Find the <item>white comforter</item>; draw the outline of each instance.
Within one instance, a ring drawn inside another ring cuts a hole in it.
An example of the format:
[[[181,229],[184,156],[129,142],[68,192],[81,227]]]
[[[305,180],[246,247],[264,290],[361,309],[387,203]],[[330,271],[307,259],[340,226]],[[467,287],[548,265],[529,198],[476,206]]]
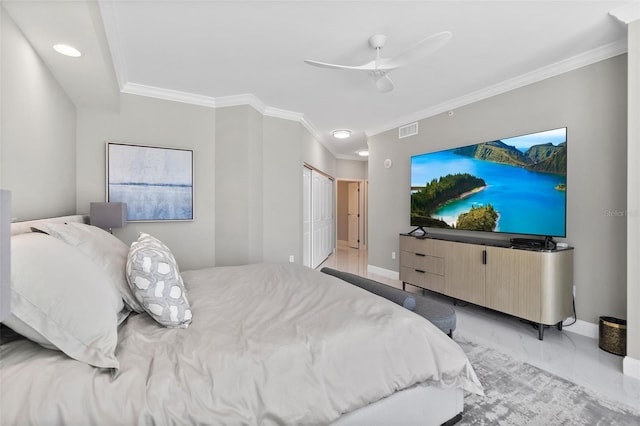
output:
[[[426,320],[403,308],[331,276],[299,266],[261,264],[239,267],[220,267],[182,273],[193,310],[193,322],[188,329],[165,329],[145,315],[132,315],[120,329],[116,355],[122,367],[115,373],[94,368],[27,341],[19,341],[2,346],[0,424],[38,423],[81,424],[326,424],[351,411],[418,383],[431,382],[481,393],[481,387],[465,355],[458,345]]]

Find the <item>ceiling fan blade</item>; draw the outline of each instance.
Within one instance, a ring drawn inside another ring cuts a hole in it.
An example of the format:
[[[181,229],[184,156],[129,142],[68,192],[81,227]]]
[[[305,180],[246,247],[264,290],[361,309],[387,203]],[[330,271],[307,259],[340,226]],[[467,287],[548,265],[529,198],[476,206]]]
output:
[[[388,70],[402,66],[428,55],[440,49],[451,39],[452,35],[451,31],[444,31],[430,36],[414,44],[403,52],[392,58],[384,61],[380,68]]]
[[[379,78],[378,77],[375,81],[376,88],[381,92],[384,93],[392,91],[394,89],[394,85],[392,81],[387,74],[385,74]]]
[[[375,70],[375,61],[371,61],[362,65],[358,66],[354,66],[334,64],[317,61],[311,60],[304,60],[304,62],[310,65],[326,68],[337,69],[362,70],[366,71]]]

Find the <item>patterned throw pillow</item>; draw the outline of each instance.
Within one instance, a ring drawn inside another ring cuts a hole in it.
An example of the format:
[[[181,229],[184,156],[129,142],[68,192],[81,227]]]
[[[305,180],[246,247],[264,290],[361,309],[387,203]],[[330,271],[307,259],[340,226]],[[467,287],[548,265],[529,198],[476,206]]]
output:
[[[146,233],[140,233],[138,240],[132,243],[129,252],[126,265],[127,280],[136,298],[151,317],[163,326],[173,328],[186,328],[191,323],[192,315],[182,278],[180,274],[176,260],[168,247],[158,239]]]

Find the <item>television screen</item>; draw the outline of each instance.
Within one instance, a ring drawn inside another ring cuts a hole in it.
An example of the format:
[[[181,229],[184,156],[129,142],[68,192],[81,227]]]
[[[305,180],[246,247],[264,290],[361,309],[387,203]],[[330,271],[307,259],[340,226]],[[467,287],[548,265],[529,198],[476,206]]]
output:
[[[567,160],[566,127],[546,131],[413,156],[411,160],[411,226],[561,237],[566,237],[566,182]]]

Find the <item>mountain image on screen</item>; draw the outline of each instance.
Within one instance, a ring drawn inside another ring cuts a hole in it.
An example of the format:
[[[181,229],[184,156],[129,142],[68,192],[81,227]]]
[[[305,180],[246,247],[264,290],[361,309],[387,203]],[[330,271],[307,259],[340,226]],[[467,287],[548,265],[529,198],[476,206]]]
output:
[[[411,160],[411,226],[550,236],[566,236],[566,192],[567,158],[566,127],[507,139],[498,140],[415,156]]]

